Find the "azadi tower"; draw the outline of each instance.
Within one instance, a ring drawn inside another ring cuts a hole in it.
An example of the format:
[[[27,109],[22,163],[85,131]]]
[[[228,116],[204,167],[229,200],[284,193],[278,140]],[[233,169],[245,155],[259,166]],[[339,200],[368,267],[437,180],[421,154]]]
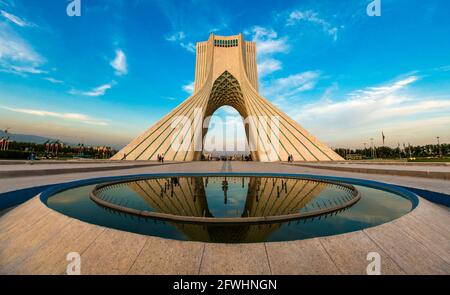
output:
[[[176,108],[113,156],[112,160],[156,160],[159,155],[164,155],[165,161],[193,161],[201,159],[205,135],[208,130],[208,121],[203,119],[210,117],[219,108],[225,105],[235,108],[244,119],[245,130],[248,144],[253,160],[266,162],[275,161],[287,161],[289,154],[296,161],[324,161],[343,160],[340,156],[304,129],[292,119],[259,94],[259,90],[256,57],[256,43],[245,41],[242,34],[224,37],[211,34],[207,41],[197,43],[196,50],[196,61],[195,88],[194,93]]]

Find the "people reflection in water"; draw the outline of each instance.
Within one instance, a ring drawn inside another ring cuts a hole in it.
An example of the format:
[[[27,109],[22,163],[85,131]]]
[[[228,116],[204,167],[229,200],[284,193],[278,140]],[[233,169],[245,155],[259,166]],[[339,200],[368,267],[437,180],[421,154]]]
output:
[[[153,211],[169,214],[188,216],[203,216],[205,211],[207,216],[211,215],[208,202],[217,202],[215,190],[222,191],[224,203],[220,202],[225,207],[212,210],[218,214],[226,214],[214,217],[230,217],[227,212],[240,212],[237,216],[250,217],[272,216],[296,213],[303,209],[305,205],[318,196],[327,185],[319,182],[297,179],[287,179],[260,177],[173,177],[161,179],[152,179],[130,182],[127,186],[138,194]],[[207,190],[211,192],[211,196],[207,196]]]
[[[171,184],[174,186],[179,186],[179,178],[177,177],[172,177],[171,180]]]
[[[224,204],[227,204],[227,199],[228,183],[226,176],[222,182],[222,189],[224,193]]]
[[[162,179],[149,179],[132,182],[126,185],[138,194],[153,211],[163,213],[183,216],[210,217],[254,217],[284,215],[300,212],[307,205],[315,203],[316,199],[327,185],[319,182],[297,179],[287,179],[260,177],[173,177]],[[264,240],[264,236],[268,235],[276,229],[276,225],[261,225],[213,226],[191,225],[172,223],[182,232],[193,240],[212,241],[228,240],[226,241],[241,241]],[[220,192],[217,196],[217,192],[223,191],[224,202],[220,202]]]

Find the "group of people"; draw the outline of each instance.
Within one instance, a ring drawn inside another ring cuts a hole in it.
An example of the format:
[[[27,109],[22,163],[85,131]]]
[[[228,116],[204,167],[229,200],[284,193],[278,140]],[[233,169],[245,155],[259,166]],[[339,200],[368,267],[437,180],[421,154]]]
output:
[[[251,154],[245,155],[241,155],[237,154],[232,156],[224,156],[226,155],[218,156],[214,156],[211,154],[202,154],[201,156],[201,160],[206,161],[220,161],[218,160],[227,161],[253,161],[252,156]]]
[[[294,162],[294,159],[292,154],[291,153],[288,157],[288,162],[290,163]]]
[[[164,157],[165,157],[164,153],[162,154],[158,154],[157,156],[158,162],[164,163]],[[243,156],[242,155],[242,160],[247,161],[252,161],[252,157],[250,153],[249,155]],[[288,156],[288,162],[290,163],[294,162],[294,158],[292,154],[291,154],[289,155]],[[212,160],[212,156],[211,155],[207,155],[209,156],[205,157],[208,160]],[[122,159],[122,160],[126,160],[127,154],[125,153]],[[205,156],[201,156],[203,157]]]
[[[33,150],[29,156],[28,155],[28,160],[32,160],[30,161],[36,160],[36,154]]]

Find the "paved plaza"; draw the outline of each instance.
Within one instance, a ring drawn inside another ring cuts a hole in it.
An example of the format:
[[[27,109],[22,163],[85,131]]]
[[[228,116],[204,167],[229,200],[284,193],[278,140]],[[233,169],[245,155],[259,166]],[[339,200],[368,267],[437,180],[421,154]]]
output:
[[[37,196],[0,216],[0,274],[64,274],[67,266],[66,255],[70,252],[77,252],[81,254],[83,274],[366,274],[368,252],[378,252],[381,256],[383,274],[450,274],[450,209],[420,198],[418,206],[410,213],[391,222],[363,230],[339,235],[287,242],[272,242],[248,244],[221,244],[179,241],[136,234],[86,223],[63,215],[46,207]],[[171,172],[251,172],[315,174],[369,179],[450,194],[449,181],[432,178],[383,175],[330,170],[279,163],[235,162],[193,162],[162,165],[147,165],[119,170],[101,171],[20,177],[0,178],[1,193],[38,185],[60,183],[74,180],[105,176]],[[59,164],[63,167],[74,164]]]

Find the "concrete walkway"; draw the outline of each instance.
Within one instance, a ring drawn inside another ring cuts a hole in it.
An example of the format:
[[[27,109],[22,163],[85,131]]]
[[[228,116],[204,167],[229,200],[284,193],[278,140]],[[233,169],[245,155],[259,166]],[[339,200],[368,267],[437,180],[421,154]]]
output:
[[[70,252],[80,252],[82,261],[82,274],[365,274],[368,262],[366,258],[369,252],[377,252],[382,256],[381,264],[382,274],[450,274],[450,209],[429,202],[421,198],[418,207],[410,213],[392,222],[364,230],[340,235],[288,242],[245,244],[218,244],[177,241],[140,235],[89,224],[60,214],[44,206],[37,197],[8,212],[0,218],[0,274],[64,274],[67,266],[66,255]],[[366,178],[404,185],[450,193],[449,182],[435,179],[376,175],[329,171],[281,164],[212,162],[200,162],[153,167],[143,167],[121,171],[69,174],[53,176],[27,177],[0,181],[0,186],[19,187],[15,181],[27,186],[31,183],[65,181],[83,178],[97,177],[101,174],[110,175],[169,172],[258,172],[303,173]]]
[[[27,161],[19,164],[15,164],[0,162],[0,178],[11,178],[35,176],[46,175],[53,175],[88,172],[119,170],[161,165],[161,163],[153,161],[144,161],[140,162],[132,161],[126,161],[80,162],[57,162],[53,163],[45,162],[44,163]],[[175,164],[173,162],[166,164]]]
[[[319,169],[323,169],[339,171],[343,171],[374,174],[393,175],[414,177],[433,178],[437,179],[450,180],[450,166],[444,165],[427,165],[423,164],[419,165],[401,165],[387,164],[381,165],[380,163],[376,164],[362,163],[353,163],[349,162],[345,163],[306,163],[299,162],[290,164],[305,167],[311,167]]]

